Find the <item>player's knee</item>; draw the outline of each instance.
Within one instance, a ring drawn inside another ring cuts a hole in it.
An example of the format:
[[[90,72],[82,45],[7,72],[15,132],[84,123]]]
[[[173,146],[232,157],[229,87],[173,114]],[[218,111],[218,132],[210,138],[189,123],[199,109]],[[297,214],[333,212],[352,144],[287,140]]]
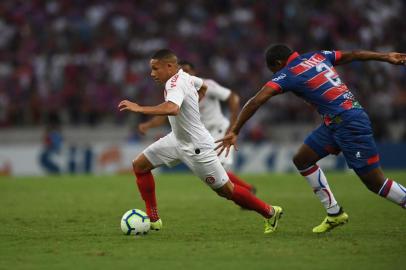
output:
[[[142,162],[141,162],[137,159],[136,159],[132,161],[132,165],[134,173],[137,174],[142,174],[148,172],[148,169],[144,166]]]
[[[231,196],[227,191],[219,190],[215,190],[215,191],[219,196],[224,198],[229,199],[231,198]]]
[[[307,167],[303,158],[301,154],[300,156],[300,153],[296,153],[293,157],[292,160],[297,169],[303,169],[307,168]]]
[[[228,186],[224,186],[218,189],[214,190],[219,196],[225,198],[229,200],[232,198],[233,191],[232,186],[230,189]]]

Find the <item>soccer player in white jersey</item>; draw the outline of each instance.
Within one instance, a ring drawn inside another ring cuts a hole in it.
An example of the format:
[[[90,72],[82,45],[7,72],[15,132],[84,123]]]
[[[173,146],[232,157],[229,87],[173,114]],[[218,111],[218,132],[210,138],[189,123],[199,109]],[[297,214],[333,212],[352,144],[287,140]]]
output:
[[[184,72],[178,65],[176,55],[168,49],[163,49],[156,52],[150,60],[152,78],[159,84],[165,84],[164,92],[165,102],[155,106],[141,106],[136,103],[125,100],[121,101],[118,106],[120,111],[129,111],[151,115],[167,115],[171,126],[172,132],[149,146],[133,160],[133,169],[137,179],[137,186],[146,205],[146,210],[151,222],[151,229],[159,231],[162,227],[162,221],[159,217],[155,194],[155,183],[151,170],[161,165],[172,166],[183,161],[197,176],[211,187],[218,195],[230,200],[244,208],[255,211],[265,218],[265,233],[271,233],[275,231],[282,213],[282,208],[278,206],[272,206],[259,199],[247,189],[231,183],[214,150],[214,140],[201,121],[199,111],[199,97],[207,90],[207,86],[203,84],[203,80]]]
[[[240,99],[238,95],[229,89],[222,86],[215,81],[210,79],[204,79],[204,84],[208,86],[205,96],[199,102],[200,118],[206,128],[215,140],[223,138],[230,127],[234,123],[237,118],[240,106]],[[231,167],[233,163],[233,153],[230,153],[227,157],[224,151],[219,157],[221,163],[225,169],[229,178],[232,183],[246,188],[255,194],[256,191],[254,186],[246,182],[232,172]],[[149,121],[139,124],[138,129],[144,135],[149,129],[163,125],[167,122],[167,116],[155,116]],[[183,71],[191,75],[196,76],[196,71],[194,65],[188,61],[182,60],[177,63],[180,65]],[[230,113],[230,117],[228,120],[222,111],[220,102],[226,102]]]

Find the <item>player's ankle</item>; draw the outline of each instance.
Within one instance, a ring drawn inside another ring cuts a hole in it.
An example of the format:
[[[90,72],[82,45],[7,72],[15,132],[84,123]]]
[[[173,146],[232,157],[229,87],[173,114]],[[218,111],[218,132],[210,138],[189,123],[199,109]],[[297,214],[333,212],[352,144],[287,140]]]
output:
[[[155,222],[159,220],[160,218],[158,214],[158,212],[156,208],[151,208],[149,209],[148,209],[147,213],[149,217],[151,222]]]
[[[269,217],[267,218],[270,218],[274,216],[276,211],[275,210],[273,206],[269,205]]]
[[[328,210],[327,215],[333,217],[338,216],[340,215],[344,212],[342,207],[340,206],[338,206],[338,211],[329,211]]]

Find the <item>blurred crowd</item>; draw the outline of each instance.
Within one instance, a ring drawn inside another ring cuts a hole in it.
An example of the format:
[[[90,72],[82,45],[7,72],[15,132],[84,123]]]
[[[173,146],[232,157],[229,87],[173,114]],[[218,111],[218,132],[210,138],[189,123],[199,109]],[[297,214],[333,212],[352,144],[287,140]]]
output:
[[[362,49],[384,51],[406,51],[406,3],[401,0],[284,1],[280,0],[260,0],[256,1],[230,0],[205,1],[201,0],[156,1],[124,0],[117,1],[97,0],[2,0],[0,4],[0,127],[33,126],[48,124],[77,125],[99,125],[107,122],[124,125],[135,121],[126,114],[117,112],[116,106],[121,99],[128,98],[143,104],[156,104],[162,101],[162,91],[149,77],[149,58],[155,50],[166,47],[175,51],[180,58],[189,60],[195,64],[201,76],[214,79],[240,94],[244,103],[271,77],[264,64],[264,50],[270,43],[286,43],[299,52],[326,49]],[[385,126],[388,122],[406,119],[406,68],[375,62],[361,63],[357,62],[338,69],[344,80],[371,115],[378,139],[388,138]],[[262,127],[275,123],[316,122],[318,116],[299,99],[288,94],[278,96],[257,113],[248,125],[253,137],[260,139],[267,136]],[[143,121],[142,116],[134,120]]]

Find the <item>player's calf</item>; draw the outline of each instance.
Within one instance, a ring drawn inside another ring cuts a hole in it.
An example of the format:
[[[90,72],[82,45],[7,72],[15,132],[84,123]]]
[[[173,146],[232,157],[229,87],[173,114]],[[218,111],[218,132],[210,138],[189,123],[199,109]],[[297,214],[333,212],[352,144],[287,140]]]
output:
[[[378,167],[364,174],[358,174],[363,182],[367,187],[368,189],[377,194],[399,205],[404,208],[406,208],[406,188],[400,184],[393,180],[388,178],[385,178],[382,170]]]
[[[225,197],[226,199],[231,200],[236,204],[246,209],[255,211],[261,215],[266,218],[270,218],[272,215],[272,207],[258,198],[252,193],[247,189],[238,185],[234,185],[229,181],[219,189],[215,190],[219,196]]]

